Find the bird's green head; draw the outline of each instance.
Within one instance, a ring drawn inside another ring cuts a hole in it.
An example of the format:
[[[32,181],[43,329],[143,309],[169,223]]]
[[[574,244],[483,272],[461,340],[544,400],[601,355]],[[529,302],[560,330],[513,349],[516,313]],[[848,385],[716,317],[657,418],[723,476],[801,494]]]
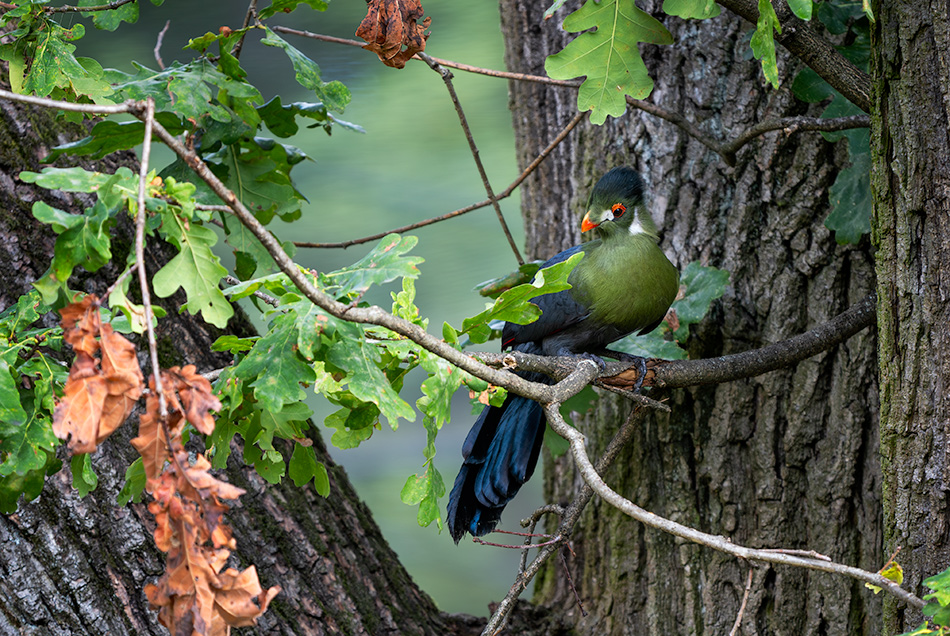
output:
[[[593,189],[589,198],[587,212],[583,219],[581,229],[582,233],[596,228],[600,236],[605,239],[618,233],[645,234],[655,239],[658,238],[656,227],[643,202],[644,185],[639,173],[628,167],[618,167],[610,170],[599,180]]]

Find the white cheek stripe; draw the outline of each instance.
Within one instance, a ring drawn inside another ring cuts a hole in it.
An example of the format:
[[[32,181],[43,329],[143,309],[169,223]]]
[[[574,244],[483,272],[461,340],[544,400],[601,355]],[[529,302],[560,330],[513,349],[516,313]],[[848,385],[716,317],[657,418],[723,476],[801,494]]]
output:
[[[645,230],[637,217],[631,224],[629,228],[629,234],[633,235],[645,233]]]

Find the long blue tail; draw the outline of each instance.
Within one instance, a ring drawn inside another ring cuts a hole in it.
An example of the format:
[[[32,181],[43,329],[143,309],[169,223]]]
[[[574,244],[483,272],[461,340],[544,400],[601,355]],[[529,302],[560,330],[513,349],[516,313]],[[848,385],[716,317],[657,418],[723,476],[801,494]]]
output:
[[[449,498],[447,520],[449,531],[456,543],[468,532],[474,536],[481,536],[492,531],[498,522],[506,505],[533,474],[540,452],[546,421],[541,406],[533,401],[510,392],[502,407],[488,407],[481,413],[469,433],[462,448],[463,462]],[[531,381],[550,382],[547,377],[539,374],[526,374]]]

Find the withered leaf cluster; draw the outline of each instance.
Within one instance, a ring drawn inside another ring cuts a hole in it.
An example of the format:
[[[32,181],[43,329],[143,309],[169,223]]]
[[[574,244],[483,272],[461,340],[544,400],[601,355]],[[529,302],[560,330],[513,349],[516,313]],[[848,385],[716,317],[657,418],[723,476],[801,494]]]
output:
[[[154,377],[150,378],[145,411],[140,418],[139,435],[131,442],[143,457],[147,491],[154,497],[148,508],[157,522],[154,537],[157,547],[168,554],[166,572],[156,583],[145,586],[146,597],[159,612],[159,620],[174,634],[225,636],[232,626],[252,626],[281,588],[275,586],[264,592],[253,565],[242,572],[225,566],[235,544],[230,527],[223,523],[223,515],[230,508],[223,500],[236,500],[244,491],[211,475],[211,463],[200,453],[192,460],[182,444],[182,434],[187,422],[203,434],[212,434],[215,422],[211,412],[222,408],[208,380],[197,373],[193,365],[161,371],[162,387],[166,413],[162,415]],[[73,453],[90,453],[125,420],[143,393],[144,381],[133,344],[100,321],[98,297],[90,295],[61,309],[64,338],[77,353],[61,399],[54,413],[54,433],[65,440]]]
[[[383,63],[394,68],[403,68],[408,60],[415,54],[424,50],[429,34],[425,32],[431,24],[431,17],[426,17],[421,23],[417,22],[424,14],[420,0],[367,0],[367,13],[356,32],[356,36],[368,42],[362,48],[375,52]]]
[[[54,413],[53,430],[60,439],[68,439],[67,446],[72,453],[90,453],[120,425],[126,420],[141,395],[144,384],[142,373],[136,357],[134,345],[112,329],[111,325],[101,323],[98,298],[88,294],[82,301],[68,305],[61,311],[64,340],[73,347],[76,355],[64,389],[64,395],[57,405]]]

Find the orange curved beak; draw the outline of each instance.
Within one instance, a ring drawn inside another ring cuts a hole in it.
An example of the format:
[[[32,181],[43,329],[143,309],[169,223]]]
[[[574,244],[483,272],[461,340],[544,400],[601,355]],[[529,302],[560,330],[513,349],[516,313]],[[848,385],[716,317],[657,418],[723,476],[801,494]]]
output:
[[[584,217],[582,221],[581,230],[582,233],[586,232],[598,226],[598,224],[591,221],[589,217],[590,213],[589,211]]]

